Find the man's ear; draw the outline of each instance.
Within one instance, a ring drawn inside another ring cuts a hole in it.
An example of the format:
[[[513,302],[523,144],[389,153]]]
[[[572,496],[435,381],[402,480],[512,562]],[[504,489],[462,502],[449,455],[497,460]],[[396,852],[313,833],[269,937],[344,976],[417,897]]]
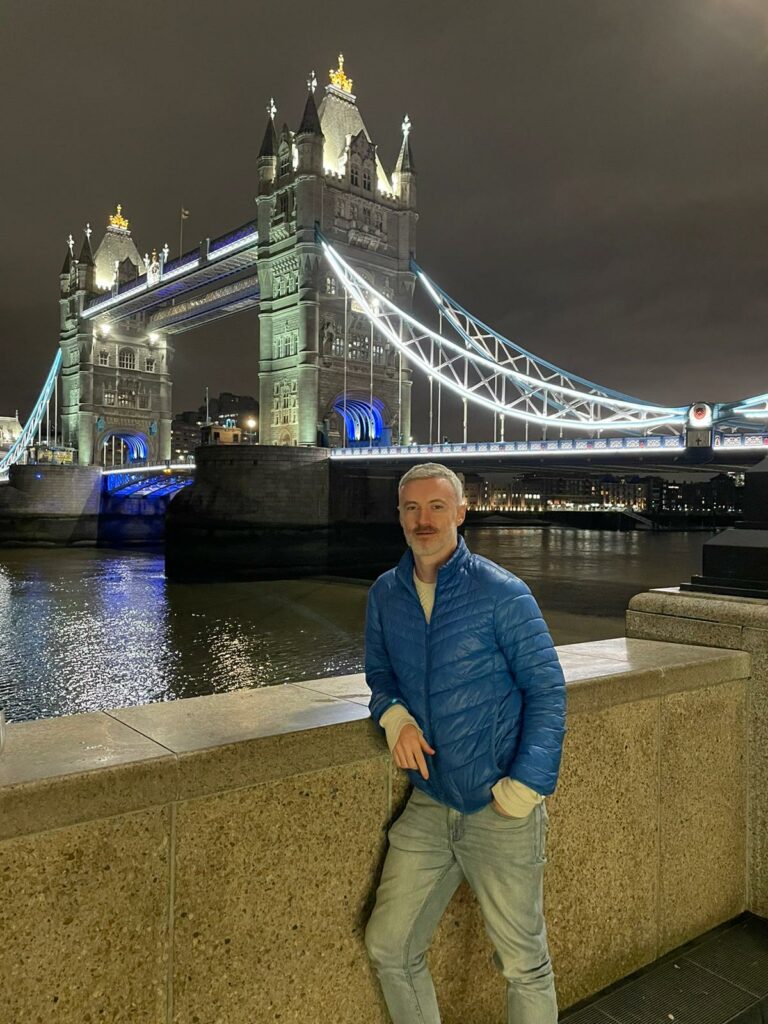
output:
[[[466,516],[467,510],[467,504],[463,504],[459,506],[457,514],[457,525],[461,525],[464,521]]]

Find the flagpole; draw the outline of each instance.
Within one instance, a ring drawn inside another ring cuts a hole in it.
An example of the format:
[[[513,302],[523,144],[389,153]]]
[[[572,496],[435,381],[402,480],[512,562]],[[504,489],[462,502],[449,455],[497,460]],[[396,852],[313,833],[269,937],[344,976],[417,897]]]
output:
[[[180,218],[179,241],[179,257],[181,257],[183,253],[183,232],[184,210],[183,203],[180,208]]]

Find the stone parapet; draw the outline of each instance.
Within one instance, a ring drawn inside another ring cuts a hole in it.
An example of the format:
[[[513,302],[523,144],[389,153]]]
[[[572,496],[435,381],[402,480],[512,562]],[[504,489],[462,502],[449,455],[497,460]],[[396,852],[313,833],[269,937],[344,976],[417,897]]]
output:
[[[681,592],[678,588],[665,588],[637,595],[630,602],[626,616],[627,636],[683,644],[706,644],[712,647],[749,652],[752,668],[747,690],[748,741],[746,751],[748,770],[748,884],[747,907],[756,914],[768,917],[768,600],[704,593]]]
[[[363,676],[347,676],[12,725],[0,763],[0,935],[0,1005],[9,1024],[52,1019],[66,1024],[104,1018],[117,1024],[280,1021],[385,1024],[386,1014],[361,940],[386,846],[386,831],[408,795],[405,775],[394,768],[379,730],[369,721]],[[571,1004],[746,908],[746,700],[751,658],[746,652],[623,638],[558,648],[568,682],[569,720],[560,785],[548,802],[551,824],[546,885],[547,918],[561,1006]],[[503,1015],[503,982],[491,965],[491,950],[472,894],[462,885],[441,922],[430,957],[446,1024],[479,1024]]]

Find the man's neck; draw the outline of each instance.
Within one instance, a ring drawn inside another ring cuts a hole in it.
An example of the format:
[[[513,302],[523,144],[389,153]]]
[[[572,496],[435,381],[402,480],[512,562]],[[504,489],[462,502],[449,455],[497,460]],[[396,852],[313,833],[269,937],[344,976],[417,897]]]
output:
[[[439,569],[448,562],[456,550],[458,543],[452,550],[445,555],[430,559],[419,558],[414,552],[414,562],[416,574],[420,581],[432,584],[436,582]]]

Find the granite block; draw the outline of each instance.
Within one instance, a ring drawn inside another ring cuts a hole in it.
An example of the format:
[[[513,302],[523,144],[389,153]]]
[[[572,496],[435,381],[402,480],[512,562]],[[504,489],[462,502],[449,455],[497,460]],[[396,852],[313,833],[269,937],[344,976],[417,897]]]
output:
[[[768,651],[763,647],[761,634],[766,631],[745,629],[746,644],[751,648],[752,673],[748,693],[748,825],[747,832],[748,854],[748,908],[760,916],[768,917]]]
[[[629,610],[738,625],[753,625],[759,628],[768,629],[768,601],[760,599],[752,599],[733,596],[681,591],[677,588],[666,588],[638,594],[629,601]]]
[[[727,657],[717,653],[710,644],[700,645],[627,637],[622,637],[572,646],[567,650],[577,656],[602,659],[610,659],[620,661],[630,671],[658,668],[670,669],[700,661],[709,661],[717,657]]]
[[[159,1024],[166,1021],[168,959],[169,883],[169,808],[156,808],[0,842],[2,956],[0,960],[0,1019],[5,1024],[81,1024],[88,1021],[108,1021],[112,1024]]]
[[[629,671],[628,663],[614,658],[603,658],[573,653],[564,654],[560,651],[559,659],[567,685],[585,680],[593,680],[599,683],[605,678]]]
[[[182,802],[177,809],[176,827],[174,1024],[252,1023],[279,1020],[281,1024],[332,1021],[336,1024],[385,1024],[387,1018],[362,937],[374,902],[376,877],[386,843],[382,822],[388,792],[387,765],[383,758],[368,762],[327,769],[239,791]]]
[[[669,695],[661,699],[660,874],[660,955],[743,911],[746,905],[746,749],[745,682],[738,681],[687,693]]]
[[[376,726],[370,721],[367,709],[359,704],[286,684],[257,690],[244,690],[164,704],[123,709],[113,714],[178,754],[178,799],[252,785],[337,764],[384,756],[386,747]]]
[[[282,685],[242,689],[229,692],[180,700],[119,709],[110,713],[117,719],[178,754],[207,749],[212,747],[350,721],[366,717],[365,712],[350,702],[287,683]]]
[[[570,717],[558,789],[547,802],[550,817],[549,864],[545,877],[545,902],[548,930],[560,1004],[564,1008],[655,959],[657,945],[659,701],[654,699]]]
[[[409,777],[406,772],[396,766],[392,757],[388,755],[390,777],[389,814],[389,822],[392,823],[403,811],[413,788]]]
[[[120,814],[169,802],[175,798],[177,762],[169,750],[101,711],[58,718],[11,724],[7,729],[6,745],[0,757],[0,839],[61,827],[83,821]]]
[[[593,711],[616,704],[646,699],[666,693],[698,688],[737,678],[747,678],[750,670],[750,656],[740,651],[636,639],[578,645],[585,648],[602,648],[606,653],[597,666],[597,671],[589,671],[594,661],[575,652],[560,655],[568,685],[568,701],[569,713]],[[574,674],[569,667],[574,662],[578,668]],[[578,662],[584,662],[584,671],[579,671]]]
[[[768,653],[768,629],[745,626],[742,632],[742,645],[744,650],[758,654],[764,654]]]
[[[290,684],[300,689],[306,689],[334,697],[352,701],[364,705],[367,709],[371,696],[371,692],[366,683],[364,672],[345,676],[303,681]]]
[[[735,649],[740,649],[742,644],[742,628],[738,625],[696,619],[680,618],[667,615],[628,610],[626,614],[627,637],[660,640],[676,643]]]

